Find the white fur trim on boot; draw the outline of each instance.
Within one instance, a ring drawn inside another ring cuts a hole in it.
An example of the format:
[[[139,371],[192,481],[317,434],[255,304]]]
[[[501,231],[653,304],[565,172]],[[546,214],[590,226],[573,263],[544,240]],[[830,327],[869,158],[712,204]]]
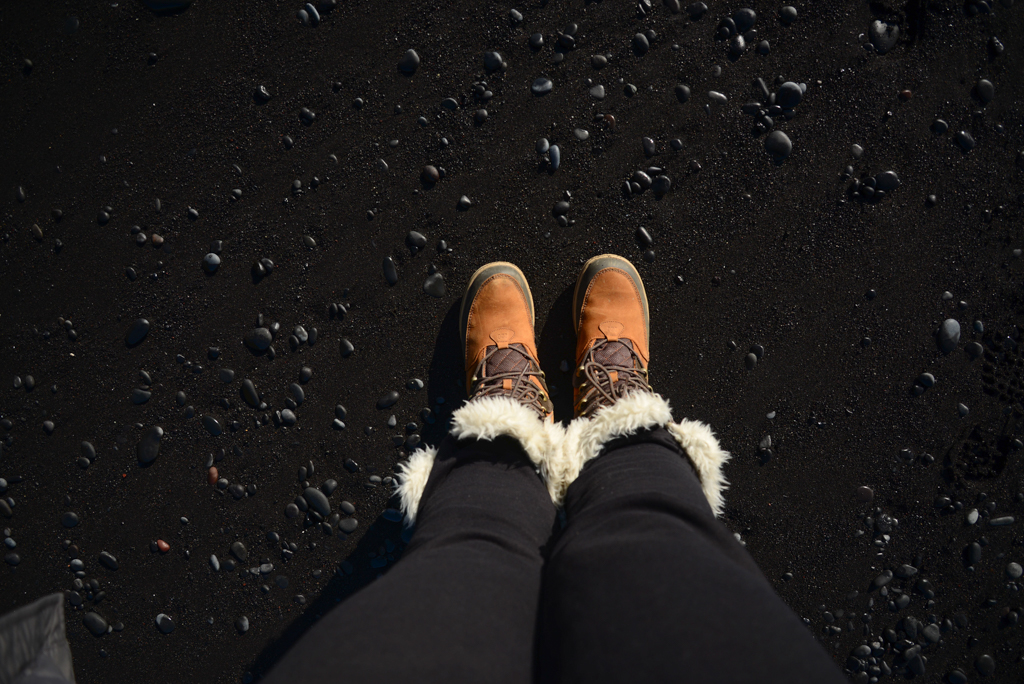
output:
[[[494,396],[476,399],[465,404],[453,414],[452,434],[460,440],[473,439],[490,441],[501,436],[510,436],[519,442],[530,459],[542,472],[546,469],[550,454],[554,453],[561,442],[564,431],[560,425],[541,420],[536,412],[509,397]]]
[[[427,447],[415,450],[406,462],[398,464],[396,470],[396,479],[398,483],[396,491],[399,498],[406,526],[412,526],[415,522],[419,504],[429,477],[437,452],[436,447]]]
[[[560,426],[540,419],[537,413],[509,397],[495,396],[478,398],[468,402],[453,413],[451,433],[458,441],[470,439],[491,441],[501,436],[510,436],[520,443],[531,461],[540,471],[545,482],[551,482],[547,469],[551,454],[557,453],[565,430]],[[419,505],[437,453],[437,448],[418,449],[411,455],[408,461],[399,465],[397,474],[398,486],[397,491],[405,518],[405,524],[410,526],[415,523]]]
[[[703,492],[716,516],[720,516],[724,508],[724,491],[728,484],[722,471],[730,455],[721,449],[710,427],[703,423],[685,419],[677,423],[673,423],[669,403],[658,394],[633,393],[598,411],[590,418],[577,418],[569,424],[560,448],[547,463],[548,487],[555,505],[561,505],[569,485],[576,480],[585,464],[598,456],[606,443],[614,439],[631,435],[642,429],[665,427],[685,451],[699,478]]]

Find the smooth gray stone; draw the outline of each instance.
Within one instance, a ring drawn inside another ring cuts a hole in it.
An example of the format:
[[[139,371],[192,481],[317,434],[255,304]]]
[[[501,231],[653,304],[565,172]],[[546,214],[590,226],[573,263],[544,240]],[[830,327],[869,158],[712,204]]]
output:
[[[553,88],[553,84],[551,80],[547,78],[541,77],[536,79],[535,79],[531,85],[531,92],[536,96],[542,96],[550,93]]]
[[[666,194],[671,189],[672,181],[668,176],[660,175],[653,180],[651,188],[654,193],[659,196]]]
[[[396,266],[392,258],[390,257],[385,257],[382,266],[384,275],[389,285],[395,285],[398,281],[398,276]]]
[[[149,463],[155,460],[159,454],[160,440],[165,432],[158,426],[152,426],[145,434],[139,442],[137,446],[137,458],[142,463]]]
[[[304,8],[307,13],[309,17],[310,24],[314,27],[318,26],[321,18],[319,13],[315,7],[310,3],[306,3]]]
[[[981,546],[977,542],[973,542],[967,546],[967,560],[970,565],[975,565],[980,561],[982,554]]]
[[[330,504],[325,494],[318,489],[313,487],[309,487],[304,490],[303,496],[306,500],[309,506],[315,511],[326,518],[330,515]]]
[[[747,48],[747,44],[744,37],[740,34],[732,36],[729,42],[729,53],[733,58],[737,58],[743,54]]]
[[[608,59],[603,55],[593,55],[591,58],[591,63],[593,68],[599,70],[605,67],[608,63]]]
[[[246,562],[248,555],[248,551],[244,544],[240,541],[236,541],[231,544],[230,549],[231,554],[240,562]]]
[[[4,499],[0,499],[0,514],[7,518],[13,517],[13,512],[9,504]],[[77,524],[77,518],[76,516],[75,524]]]
[[[410,247],[414,247],[421,250],[425,248],[428,242],[426,236],[416,231],[409,231],[406,237],[406,244]]]
[[[771,132],[767,137],[765,143],[765,149],[773,158],[780,161],[788,157],[792,151],[792,143],[787,135],[781,131],[776,130]]]
[[[125,339],[127,346],[134,346],[138,344],[147,336],[150,329],[150,322],[144,318],[138,318],[132,325],[126,333]]]
[[[502,68],[504,62],[501,54],[495,51],[489,51],[484,53],[483,57],[485,69],[488,71],[496,71]]]
[[[358,521],[354,518],[347,518],[340,521],[338,526],[339,530],[347,534],[350,534],[356,530],[358,526]]]
[[[686,103],[690,99],[691,91],[689,87],[683,84],[677,84],[674,88],[674,92],[677,99],[680,103]]]
[[[539,154],[543,154],[547,153],[550,147],[549,141],[545,138],[539,138],[535,146],[536,152]]]
[[[603,85],[596,85],[590,88],[589,93],[592,98],[599,100],[603,100],[606,96],[605,89]]]
[[[978,81],[975,89],[979,100],[984,104],[988,104],[994,99],[995,93],[995,88],[991,81],[984,79]]]
[[[949,126],[947,122],[941,118],[937,118],[932,122],[931,126],[931,130],[936,134],[943,134],[948,130]]]
[[[155,617],[155,623],[160,632],[164,634],[169,634],[173,632],[175,628],[173,620],[168,615],[161,613]]]
[[[144,404],[149,401],[152,395],[149,391],[137,388],[133,390],[131,397],[132,404],[139,405]]]
[[[653,139],[646,136],[642,138],[642,147],[645,154],[648,157],[654,156],[656,152],[656,145]]]
[[[946,319],[941,325],[938,334],[938,341],[940,349],[945,353],[950,353],[955,349],[959,342],[961,334],[960,324],[954,319]]]
[[[264,351],[268,349],[273,341],[273,337],[269,329],[263,327],[259,327],[251,330],[246,334],[243,340],[245,346],[255,351]]]
[[[549,152],[549,159],[552,170],[558,170],[561,162],[561,157],[559,145],[551,145]]]
[[[260,404],[259,396],[253,382],[249,379],[244,379],[241,384],[240,389],[240,395],[245,403],[256,410]]]
[[[245,616],[241,616],[236,620],[235,625],[236,629],[241,633],[247,632],[249,628],[249,619]]]
[[[297,422],[297,418],[293,412],[289,409],[283,409],[281,412],[281,417],[282,423],[286,426],[292,426]]]
[[[734,13],[733,20],[739,33],[744,33],[753,27],[757,19],[757,14],[752,8],[741,8]]]
[[[340,346],[341,356],[345,358],[349,357],[354,351],[354,345],[348,340],[343,337],[340,341]]]
[[[708,10],[708,6],[703,2],[694,2],[687,6],[686,10],[691,20],[696,21],[702,18]]]
[[[235,377],[235,372],[230,369],[223,368],[219,372],[219,379],[225,384],[229,383],[233,381]]]
[[[343,405],[339,404],[335,408],[335,414],[336,418],[340,420],[344,420],[347,416],[347,410]]]
[[[377,409],[381,410],[389,408],[398,402],[400,394],[396,391],[390,391],[379,399],[376,404]]]
[[[632,47],[635,54],[642,56],[648,52],[650,48],[649,42],[646,36],[642,33],[636,33],[632,40]]]
[[[217,254],[209,253],[203,257],[202,264],[203,270],[210,274],[215,273],[219,267],[221,260]]]
[[[72,528],[79,524],[79,517],[76,513],[68,511],[64,513],[61,518],[61,522],[64,528]]]
[[[83,618],[83,625],[95,636],[102,636],[108,632],[108,623],[102,616],[95,612],[89,611]]]
[[[107,551],[102,551],[99,555],[98,559],[100,564],[106,568],[113,571],[117,571],[119,566],[115,557]]]
[[[420,58],[414,49],[408,49],[399,62],[398,67],[403,73],[410,74],[414,74],[420,64]]]
[[[876,191],[890,192],[900,186],[901,182],[897,175],[894,171],[886,171],[876,175],[875,180],[876,184],[875,189]]]
[[[289,390],[294,398],[296,405],[301,405],[304,400],[305,396],[303,388],[299,384],[295,383],[291,383],[289,386]]]
[[[795,22],[798,16],[798,12],[795,7],[787,5],[781,8],[780,13],[780,22],[787,26]]]
[[[717,91],[712,90],[708,92],[708,96],[711,101],[717,104],[723,105],[727,103],[728,99],[726,95],[722,93]]]
[[[220,562],[216,555],[211,555],[209,559],[209,563],[214,572],[219,572],[221,568]]]
[[[81,451],[83,456],[91,460],[95,460],[96,456],[96,451],[94,447],[91,443],[87,441],[83,441],[81,444]]]
[[[964,130],[956,132],[955,140],[964,152],[968,152],[975,147],[976,143],[972,135],[968,132]]]
[[[446,293],[446,288],[443,276],[439,273],[434,273],[426,278],[423,287],[424,292],[433,297],[438,298],[444,297]]]
[[[179,407],[184,406],[187,400],[186,394],[182,391],[178,391],[175,396],[175,401]]]
[[[799,85],[795,82],[787,81],[782,84],[776,94],[776,104],[784,109],[791,109],[797,106],[801,101],[803,96],[803,92]]]
[[[898,42],[900,35],[900,30],[898,25],[876,20],[870,25],[869,32],[870,41],[879,55],[883,55],[890,51]]]
[[[293,330],[293,334],[301,343],[305,343],[308,339],[308,334],[304,327],[298,324]]]
[[[543,47],[544,43],[544,37],[542,33],[537,32],[531,35],[528,40],[529,45],[531,49],[535,51],[539,50]]]
[[[210,435],[215,437],[222,434],[222,428],[218,420],[212,416],[208,415],[203,415],[202,422],[204,427]]]

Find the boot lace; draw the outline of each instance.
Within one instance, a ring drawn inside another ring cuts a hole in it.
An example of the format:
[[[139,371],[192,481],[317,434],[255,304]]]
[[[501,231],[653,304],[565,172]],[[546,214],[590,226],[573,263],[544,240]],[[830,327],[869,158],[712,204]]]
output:
[[[587,353],[577,372],[577,380],[581,395],[577,410],[578,415],[588,418],[601,407],[612,405],[619,399],[632,392],[653,392],[648,382],[648,373],[634,349],[630,340],[621,340],[611,341],[604,339],[596,342]]]
[[[489,396],[508,396],[534,411],[543,419],[551,410],[551,405],[546,390],[545,375],[537,363],[521,344],[515,343],[502,350],[496,346],[487,347],[484,357],[477,367],[471,382],[470,399]],[[512,389],[505,389],[505,380],[512,380]],[[534,377],[540,378],[540,386],[530,379]]]

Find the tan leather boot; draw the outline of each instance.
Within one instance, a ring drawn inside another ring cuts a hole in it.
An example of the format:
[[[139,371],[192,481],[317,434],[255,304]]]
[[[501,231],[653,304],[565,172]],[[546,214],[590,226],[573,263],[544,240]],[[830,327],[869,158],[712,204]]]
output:
[[[462,302],[460,316],[469,399],[488,396],[508,396],[534,411],[543,419],[553,422],[553,408],[545,381],[545,376],[539,365],[534,334],[534,307],[531,293],[524,274],[514,265],[506,262],[492,262],[478,269],[471,278]]]
[[[577,333],[576,368],[574,376],[575,416],[590,417],[601,407],[608,406],[627,394],[635,392],[651,393],[652,389],[648,381],[649,343],[649,311],[647,297],[640,275],[629,261],[617,255],[605,254],[591,259],[585,264],[578,279],[573,298],[574,323]]]

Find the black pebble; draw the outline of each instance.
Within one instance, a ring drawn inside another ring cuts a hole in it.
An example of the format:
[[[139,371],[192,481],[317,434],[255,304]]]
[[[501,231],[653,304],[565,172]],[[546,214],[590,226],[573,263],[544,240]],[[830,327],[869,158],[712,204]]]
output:
[[[396,391],[391,391],[379,399],[376,405],[378,409],[382,410],[393,406],[399,400],[399,393]]]
[[[150,322],[144,318],[139,318],[132,325],[127,332],[125,336],[125,341],[128,346],[134,346],[140,343],[147,336],[150,329]]]
[[[383,261],[383,272],[388,284],[393,286],[397,283],[398,279],[397,269],[393,260],[391,257],[386,257]]]

